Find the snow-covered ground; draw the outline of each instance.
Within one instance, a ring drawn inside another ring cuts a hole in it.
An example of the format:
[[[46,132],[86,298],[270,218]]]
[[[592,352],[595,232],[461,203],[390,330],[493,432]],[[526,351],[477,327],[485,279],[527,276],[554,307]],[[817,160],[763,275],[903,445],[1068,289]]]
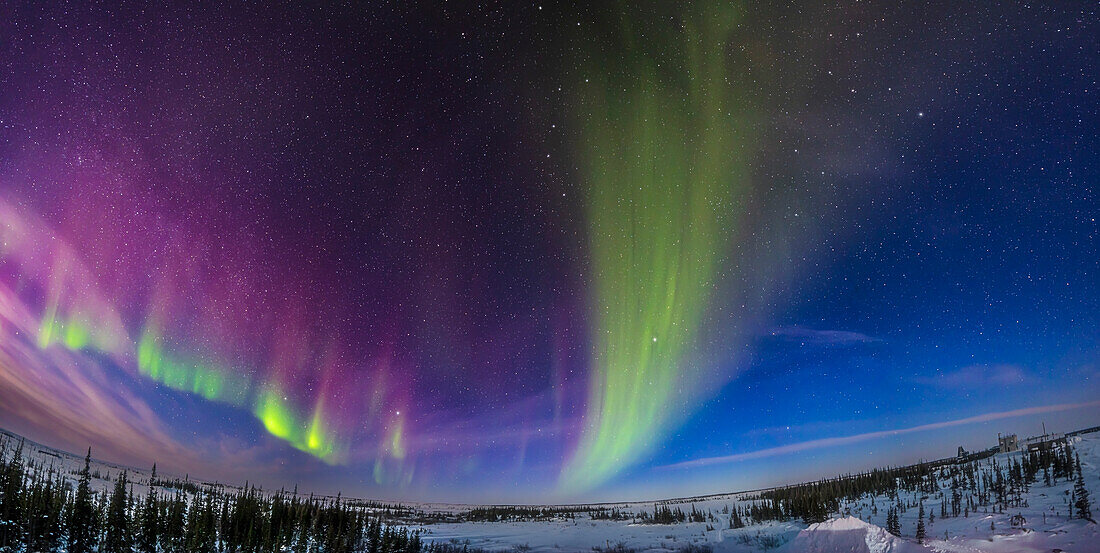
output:
[[[734,493],[671,501],[592,505],[583,508],[615,509],[621,520],[594,519],[579,506],[559,506],[562,511],[578,511],[546,520],[510,522],[463,522],[456,520],[475,506],[434,504],[404,504],[418,515],[443,513],[453,521],[421,525],[411,520],[391,522],[420,530],[425,541],[456,543],[474,549],[555,552],[629,551],[644,552],[682,551],[747,552],[753,551],[906,553],[910,551],[965,552],[1100,552],[1100,524],[1069,518],[1072,482],[1061,478],[1047,487],[1040,471],[1039,481],[1030,485],[1020,505],[1000,513],[981,505],[965,516],[941,518],[940,505],[945,493],[950,495],[949,480],[936,480],[941,491],[920,494],[901,491],[898,498],[868,495],[844,504],[824,523],[808,525],[798,521],[751,523],[744,528],[730,529],[730,509],[750,504],[755,493]],[[1100,432],[1071,437],[1069,441],[1080,458],[1084,478],[1091,495],[1095,519],[1100,495]],[[44,469],[52,465],[75,480],[84,458],[27,441],[24,447],[24,458]],[[106,491],[120,471],[127,470],[139,496],[149,481],[149,470],[92,461],[93,488]],[[935,515],[934,521],[925,520],[927,538],[922,546],[914,538],[919,509],[911,506],[899,514],[901,538],[885,532],[887,509],[899,500],[911,505],[923,500],[927,512]],[[705,513],[706,521],[671,524],[641,523],[636,516],[643,512],[653,513],[656,504]],[[984,469],[994,460],[1003,468],[1023,454],[1011,453],[976,462]],[[0,442],[6,437],[7,455],[20,438],[0,432]]]
[[[901,553],[928,550],[921,546],[892,535],[882,528],[850,516],[811,525],[800,533],[782,549],[789,551],[794,551],[810,553],[843,552]]]
[[[425,540],[446,541],[487,549],[529,549],[533,551],[590,551],[594,548],[612,549],[621,544],[623,549],[641,552],[678,551],[690,545],[705,546],[717,553],[758,551],[903,553],[908,551],[1028,553],[1033,552],[1100,552],[1100,524],[1069,518],[1071,481],[1059,480],[1048,487],[1039,479],[1024,496],[1026,506],[1006,509],[1004,513],[994,513],[981,506],[967,516],[940,518],[939,508],[944,491],[949,494],[949,480],[940,481],[941,492],[923,495],[926,511],[935,514],[935,521],[926,523],[925,545],[915,543],[918,509],[912,507],[899,514],[902,537],[894,537],[885,531],[887,508],[896,501],[883,495],[867,496],[843,505],[828,522],[808,526],[799,521],[755,523],[742,528],[729,529],[728,511],[738,504],[751,503],[750,494],[735,494],[677,501],[676,505],[686,511],[693,507],[714,516],[714,521],[665,525],[591,519],[585,514],[577,514],[575,519],[523,522],[472,522],[425,525]],[[1100,480],[1100,432],[1071,437],[1069,441],[1080,458],[1095,517]],[[654,510],[654,503],[606,504],[630,515]],[[1023,455],[1019,453],[999,454],[978,464],[984,468],[993,459],[1002,467]],[[1023,517],[1024,522],[1012,526],[1013,515]]]
[[[1026,506],[1010,508],[1000,515],[979,507],[967,517],[939,518],[927,526],[928,546],[931,551],[952,552],[1048,552],[1061,550],[1068,552],[1100,552],[1100,524],[1069,518],[1072,483],[1061,479],[1047,488],[1040,473],[1039,482],[1032,484],[1025,498]],[[1092,500],[1095,519],[1097,495],[1100,484],[1100,433],[1092,433],[1070,438],[1069,442],[1080,457],[1084,479]],[[879,526],[885,526],[887,498],[880,496],[875,501],[880,507],[877,515],[872,515],[868,498],[846,505],[841,509]],[[900,515],[903,535],[911,537],[916,529],[917,509],[909,509]],[[939,515],[938,504],[943,495],[933,494],[931,498],[925,501],[926,509]],[[1012,459],[1019,459],[1023,453],[996,454],[995,460],[1003,467]],[[1011,518],[1015,515],[1022,516],[1025,522],[1014,528]],[[948,489],[948,482],[941,482],[941,489]]]
[[[63,475],[75,485],[84,466],[84,456],[48,447],[7,431],[0,429],[0,455],[9,458],[22,442],[23,447],[22,458],[32,473],[37,469],[46,471],[55,470]],[[90,467],[92,491],[99,493],[109,491],[118,475],[124,471],[128,473],[128,478],[135,486],[135,492],[145,493],[151,476],[151,466],[141,469],[98,460],[93,457]]]

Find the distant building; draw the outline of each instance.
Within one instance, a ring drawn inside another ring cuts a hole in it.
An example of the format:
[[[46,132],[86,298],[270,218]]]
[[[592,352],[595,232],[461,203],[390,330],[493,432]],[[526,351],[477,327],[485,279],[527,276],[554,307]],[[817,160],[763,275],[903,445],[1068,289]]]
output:
[[[1066,443],[1066,437],[1064,434],[1054,433],[1047,434],[1045,433],[1039,436],[1030,437],[1025,440],[1025,446],[1028,451],[1043,450],[1050,449],[1055,446]]]
[[[1082,429],[1067,433],[1066,436],[1069,437],[1089,433],[1096,432],[1100,431],[1100,426],[1095,426],[1090,428]]]
[[[1053,448],[1054,446],[1066,443],[1067,434],[1057,433],[1048,433],[1044,422],[1042,426],[1043,431],[1042,435],[1030,437],[1025,440],[1026,447],[1027,451],[1046,450]]]
[[[1005,453],[1020,451],[1017,435],[1015,434],[1002,435],[998,434],[998,453]]]
[[[957,455],[957,459],[964,459],[968,456],[968,452],[961,446],[959,446],[958,449]]]

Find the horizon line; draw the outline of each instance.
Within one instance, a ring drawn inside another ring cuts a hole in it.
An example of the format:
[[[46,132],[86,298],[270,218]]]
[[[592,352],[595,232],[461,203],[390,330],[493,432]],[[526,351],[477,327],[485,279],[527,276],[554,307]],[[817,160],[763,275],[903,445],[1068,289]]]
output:
[[[809,450],[833,447],[899,435],[977,423],[1037,414],[1066,411],[1090,407],[1100,407],[1100,399],[1091,402],[1056,404],[989,413],[962,418],[897,429],[876,431],[846,436],[817,439],[730,455],[704,457],[657,466],[657,470],[674,470],[733,463],[747,460],[763,458]]]

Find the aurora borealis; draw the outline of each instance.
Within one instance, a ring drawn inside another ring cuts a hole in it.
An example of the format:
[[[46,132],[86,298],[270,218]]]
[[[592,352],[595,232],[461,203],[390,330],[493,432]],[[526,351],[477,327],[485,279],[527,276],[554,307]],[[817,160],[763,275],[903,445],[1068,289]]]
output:
[[[610,48],[612,60],[594,59],[586,73],[591,97],[580,102],[577,118],[585,151],[583,180],[587,186],[585,215],[592,269],[593,356],[585,425],[580,445],[563,474],[567,485],[583,488],[602,482],[652,449],[677,414],[672,402],[677,388],[695,389],[697,376],[685,359],[686,352],[698,347],[699,326],[712,295],[740,206],[741,192],[747,188],[745,164],[747,121],[743,95],[725,79],[737,70],[728,67],[726,45],[738,15],[729,7],[686,14],[683,30],[666,31],[668,39],[637,36],[625,14],[619,39]],[[681,68],[691,81],[661,68],[662,61]]]
[[[1100,334],[1100,244],[1095,93],[1097,23],[1090,7],[1008,5],[994,18],[981,7],[940,4],[915,8],[854,2],[828,7],[694,1],[580,6],[552,3],[474,8],[423,4],[330,7],[0,6],[0,426],[72,452],[91,446],[101,458],[223,481],[239,480],[389,499],[528,502],[650,497],[743,489],[981,447],[1000,431],[1027,433],[1042,420],[1063,430],[1095,424]]]

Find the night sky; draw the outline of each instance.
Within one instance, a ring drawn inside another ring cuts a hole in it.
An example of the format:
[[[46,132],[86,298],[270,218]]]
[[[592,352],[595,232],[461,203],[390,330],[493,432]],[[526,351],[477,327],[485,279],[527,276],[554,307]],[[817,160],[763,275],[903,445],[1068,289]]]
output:
[[[745,489],[948,455],[994,445],[997,432],[1067,431],[1100,423],[1100,101],[1100,23],[1094,3],[940,2],[900,7],[893,3],[641,2],[621,3],[388,3],[332,6],[138,7],[52,3],[0,5],[0,426],[55,447],[195,477],[386,499],[523,502],[654,498]]]

